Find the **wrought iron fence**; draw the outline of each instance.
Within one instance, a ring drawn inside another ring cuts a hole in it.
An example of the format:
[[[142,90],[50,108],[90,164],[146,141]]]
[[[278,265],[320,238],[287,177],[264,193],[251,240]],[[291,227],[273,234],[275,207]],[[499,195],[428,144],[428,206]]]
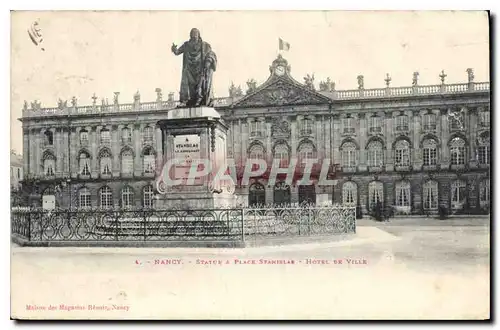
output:
[[[240,241],[261,237],[326,235],[331,234],[354,233],[356,229],[355,223],[356,219],[355,207],[337,206],[319,206],[303,204],[301,205],[258,205],[250,207],[210,209],[203,210],[157,209],[114,209],[50,210],[21,208],[13,209],[11,215],[12,233],[34,242],[77,241]]]
[[[296,236],[306,236],[355,233],[356,229],[356,211],[355,207],[339,205],[329,205],[321,206],[303,203],[304,204],[276,205],[256,205],[243,209],[245,224],[244,226],[245,236],[249,237]]]

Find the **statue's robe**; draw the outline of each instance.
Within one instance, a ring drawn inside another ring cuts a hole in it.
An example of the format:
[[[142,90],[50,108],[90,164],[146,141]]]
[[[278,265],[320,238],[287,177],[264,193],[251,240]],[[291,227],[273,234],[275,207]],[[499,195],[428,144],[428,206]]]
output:
[[[211,49],[210,44],[201,40],[197,42],[187,41],[177,50],[177,54],[183,54],[183,59],[182,76],[180,90],[180,102],[192,106],[197,106],[202,105],[211,106],[213,98],[212,81],[213,72],[216,70],[217,62],[216,54]]]

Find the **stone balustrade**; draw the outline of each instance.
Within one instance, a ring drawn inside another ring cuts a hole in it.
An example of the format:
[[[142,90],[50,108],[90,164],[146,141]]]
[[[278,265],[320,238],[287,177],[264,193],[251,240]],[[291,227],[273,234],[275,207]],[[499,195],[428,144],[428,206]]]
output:
[[[418,95],[448,94],[478,92],[490,91],[490,82],[479,82],[477,83],[447,84],[435,85],[429,85],[406,87],[391,87],[371,89],[339,90],[328,92],[319,92],[335,100],[366,99],[372,99],[392,97],[409,97]],[[118,104],[87,105],[83,106],[71,105],[66,105],[50,108],[43,108],[38,105],[34,108],[29,108],[25,105],[22,112],[22,118],[50,116],[60,116],[93,114],[148,111],[167,110],[177,108],[179,101],[160,101],[154,102],[146,102],[138,103],[135,107],[134,103]],[[214,107],[224,107],[229,106],[241,98],[223,97],[214,99]]]

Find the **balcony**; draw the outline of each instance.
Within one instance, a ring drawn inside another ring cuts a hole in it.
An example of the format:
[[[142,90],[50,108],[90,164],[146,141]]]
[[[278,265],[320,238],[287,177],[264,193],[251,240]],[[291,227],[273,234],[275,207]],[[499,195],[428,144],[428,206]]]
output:
[[[425,171],[435,171],[439,169],[438,165],[437,164],[425,165],[425,163],[422,167],[422,170]]]
[[[342,136],[351,136],[355,135],[355,128],[351,128],[353,127],[349,128],[344,128],[342,132]]]
[[[408,134],[409,132],[409,126],[405,125],[400,125],[396,126],[396,130],[395,128],[396,133],[403,134]]]
[[[381,135],[382,133],[382,127],[376,126],[378,127],[370,127],[369,130],[369,135]]]
[[[408,172],[412,170],[412,167],[409,165],[400,165],[396,164],[394,167],[394,170],[400,172]]]
[[[111,173],[101,173],[100,176],[101,179],[111,179],[112,175]]]
[[[450,170],[454,170],[458,171],[467,169],[466,168],[466,165],[464,164],[451,164],[450,166]]]
[[[376,166],[368,166],[368,172],[371,172],[376,173],[384,171],[384,166],[380,165]]]
[[[355,166],[342,166],[342,172],[347,173],[353,173],[357,171],[357,167]]]
[[[251,131],[250,134],[250,138],[260,138],[264,136],[264,132],[259,130],[255,131]]]
[[[437,125],[435,124],[424,124],[423,127],[423,132],[429,133],[436,132],[437,130]]]
[[[310,128],[303,128],[305,129],[301,129],[299,133],[300,133],[300,137],[304,137],[311,136],[312,134],[312,129]]]

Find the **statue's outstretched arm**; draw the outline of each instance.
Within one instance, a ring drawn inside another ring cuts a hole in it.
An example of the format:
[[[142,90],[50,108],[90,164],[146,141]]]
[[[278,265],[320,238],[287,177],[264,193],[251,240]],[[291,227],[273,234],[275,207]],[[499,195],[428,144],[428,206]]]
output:
[[[181,47],[177,48],[177,44],[176,46],[173,42],[171,49],[172,53],[176,54],[174,55],[179,55],[183,53],[184,51],[184,47],[185,49],[184,43]]]

